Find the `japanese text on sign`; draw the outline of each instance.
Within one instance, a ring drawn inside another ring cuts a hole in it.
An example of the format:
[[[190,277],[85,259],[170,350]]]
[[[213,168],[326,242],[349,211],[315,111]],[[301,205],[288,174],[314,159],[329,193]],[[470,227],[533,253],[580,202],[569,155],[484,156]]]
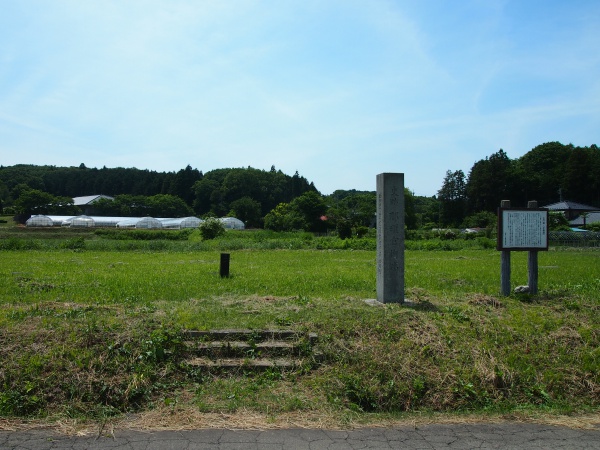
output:
[[[548,245],[548,213],[544,210],[537,210],[533,211],[525,210],[502,210],[501,247],[504,249],[547,249]]]

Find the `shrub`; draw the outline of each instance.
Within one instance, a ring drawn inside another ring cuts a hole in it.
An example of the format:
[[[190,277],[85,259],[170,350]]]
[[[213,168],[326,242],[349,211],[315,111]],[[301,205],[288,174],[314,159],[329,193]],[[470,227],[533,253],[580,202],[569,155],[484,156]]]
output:
[[[224,234],[225,230],[224,226],[220,220],[215,218],[209,218],[200,224],[199,229],[203,240],[209,240],[214,239]]]
[[[80,250],[85,248],[85,241],[83,237],[74,237],[76,238],[68,239],[66,240],[61,243],[60,248],[67,249],[76,250]]]
[[[570,231],[570,227],[568,221],[562,212],[553,211],[549,213],[549,229],[552,231]]]

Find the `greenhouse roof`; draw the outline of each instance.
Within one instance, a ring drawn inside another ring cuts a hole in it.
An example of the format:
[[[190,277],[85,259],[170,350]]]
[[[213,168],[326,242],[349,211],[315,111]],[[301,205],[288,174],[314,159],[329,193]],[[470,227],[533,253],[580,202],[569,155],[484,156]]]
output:
[[[61,224],[62,226],[81,227],[95,227],[95,222],[93,218],[85,215],[81,215],[64,220]]]
[[[234,229],[243,229],[246,227],[245,226],[244,222],[236,218],[232,217],[225,217],[220,219],[219,219],[222,223],[225,228]]]
[[[180,229],[181,228],[197,228],[203,221],[196,217],[190,216],[192,217],[176,218],[172,218],[158,219],[161,221],[164,228]]]
[[[116,226],[119,227],[139,228],[152,229],[163,228],[162,222],[160,220],[150,217],[143,217],[141,218],[127,218],[117,223]]]
[[[45,215],[32,215],[26,222],[26,226],[39,227],[50,227],[54,225],[54,224],[53,220],[49,217]]]

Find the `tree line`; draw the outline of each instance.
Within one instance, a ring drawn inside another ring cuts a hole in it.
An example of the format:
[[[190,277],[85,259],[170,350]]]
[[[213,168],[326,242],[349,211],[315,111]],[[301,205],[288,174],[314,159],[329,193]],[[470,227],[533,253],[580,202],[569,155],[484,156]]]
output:
[[[71,198],[88,195],[104,194],[114,197],[114,201],[102,200],[94,204],[97,215],[129,216],[178,217],[189,215],[206,216],[233,216],[245,222],[248,227],[263,227],[275,230],[294,230],[324,231],[335,229],[342,235],[361,233],[374,224],[376,197],[374,191],[339,190],[327,196],[322,196],[313,183],[297,173],[291,176],[273,167],[267,171],[250,167],[218,169],[203,173],[189,165],[176,172],[158,172],[133,168],[88,168],[83,164],[77,167],[66,167],[23,165],[0,167],[0,210],[17,214],[22,220],[32,214],[77,214]],[[502,199],[508,199],[516,206],[525,206],[530,199],[544,205],[567,199],[596,206],[600,206],[600,151],[596,145],[581,148],[550,141],[538,146],[520,158],[511,160],[503,149],[475,163],[467,175],[461,170],[447,171],[436,197],[415,196],[409,189],[405,189],[405,221],[408,229],[440,227],[490,227],[495,220],[495,211]]]
[[[281,203],[286,203],[307,192],[319,193],[313,183],[297,173],[291,176],[273,167],[268,171],[251,168],[234,168],[213,170],[204,174],[190,165],[176,172],[160,172],[130,168],[88,168],[83,164],[77,167],[65,167],[26,165],[0,166],[0,207],[23,218],[33,214],[70,214],[78,212],[72,202],[73,197],[102,194],[114,197],[114,201],[101,200],[93,205],[97,215],[132,216],[151,216],[170,217],[195,214],[201,216],[234,216],[253,226],[261,226],[264,216]]]
[[[503,199],[510,200],[512,205],[525,207],[530,200],[536,200],[540,206],[568,200],[593,206],[600,206],[600,150],[595,144],[588,147],[576,147],[571,144],[564,145],[559,142],[550,142],[535,147],[520,158],[510,159],[505,151],[501,149],[484,159],[475,162],[467,175],[461,170],[447,171],[438,195],[440,206],[440,222],[447,226],[459,226],[468,218],[478,217],[485,222],[496,210]]]

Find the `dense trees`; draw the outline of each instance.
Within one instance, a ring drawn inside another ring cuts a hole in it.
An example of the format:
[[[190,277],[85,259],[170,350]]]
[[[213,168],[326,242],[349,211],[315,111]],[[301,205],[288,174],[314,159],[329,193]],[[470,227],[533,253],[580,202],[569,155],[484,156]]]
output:
[[[463,224],[465,218],[481,212],[494,212],[503,199],[509,199],[514,206],[525,206],[529,200],[537,200],[541,206],[567,199],[600,207],[600,149],[595,145],[588,147],[575,147],[571,144],[565,145],[558,142],[550,142],[538,146],[516,160],[511,160],[505,152],[501,150],[475,163],[469,172],[463,193],[467,205],[462,215],[458,212],[456,187],[461,185],[458,181],[460,171],[448,172],[438,193],[443,225]]]
[[[228,215],[237,218],[245,223],[246,226],[251,227],[257,227],[261,226],[261,204],[257,201],[248,196],[245,196],[237,200],[232,201],[230,204],[231,211]]]
[[[342,223],[346,226],[357,229],[363,227],[367,227],[374,226],[376,210],[376,191],[337,190],[325,199],[328,205],[327,215],[329,224],[332,227],[338,228],[338,224]],[[408,229],[415,229],[417,226],[417,216],[416,199],[409,189],[405,187],[405,224]]]
[[[466,207],[466,188],[465,175],[463,171],[459,170],[452,172],[448,170],[444,179],[442,186],[438,192],[438,197],[441,205],[440,212],[442,222],[447,225],[458,227],[464,218]]]
[[[471,212],[495,210],[500,204],[500,200],[514,198],[514,187],[513,178],[514,174],[513,163],[502,149],[488,157],[475,163],[469,173],[468,180],[465,187],[465,197],[468,201],[468,211]]]
[[[351,227],[371,226],[373,224],[376,211],[376,192],[360,191],[353,190],[347,191],[337,190],[326,199],[329,206],[327,215],[333,226],[337,227],[337,222],[342,222],[346,223]]]
[[[296,172],[292,177],[273,167],[268,171],[251,168],[228,168],[209,171],[205,174],[189,165],[176,172],[157,172],[132,168],[89,168],[82,164],[76,167],[19,165],[0,168],[0,208],[19,214],[75,211],[71,199],[78,196],[104,194],[115,197],[115,201],[101,201],[95,205],[98,214],[126,216],[149,216],[167,217],[191,215],[235,216],[251,227],[265,227],[279,230],[300,229],[315,231],[338,229],[346,233],[373,225],[376,205],[376,196],[374,191],[337,191],[326,197],[321,196],[314,185]],[[502,149],[474,163],[467,175],[461,170],[447,171],[436,197],[415,197],[409,190],[405,190],[405,220],[407,228],[451,226],[489,226],[502,199],[510,199],[514,206],[526,206],[528,200],[537,200],[541,206],[565,199],[600,207],[600,149],[595,145],[584,147],[549,142],[536,147],[518,159],[511,159]]]
[[[13,205],[13,209],[18,221],[23,222],[32,215],[39,214],[77,214],[77,208],[74,207],[72,198],[56,196],[49,193],[36,189],[31,189],[26,185],[22,184],[16,186],[16,190],[19,194],[17,199]]]
[[[172,172],[163,173],[136,169],[114,168],[91,169],[82,164],[77,167],[65,167],[20,165],[0,168],[0,199],[3,205],[18,207],[19,211],[49,212],[48,205],[57,203],[55,196],[69,199],[83,195],[104,194],[115,197],[114,201],[102,200],[94,205],[96,213],[102,215],[171,217],[195,214],[199,215],[234,216],[244,221],[250,227],[262,226],[263,216],[281,203],[288,203],[305,193],[311,192],[320,197],[314,185],[296,172],[292,177],[272,166],[270,172],[251,168],[217,169],[204,174],[189,165],[176,173]],[[33,189],[40,193],[35,200],[20,197],[24,191]],[[38,204],[37,208],[29,207],[32,202]],[[315,227],[309,219],[309,228]],[[42,198],[43,194],[47,194],[48,198]]]
[[[281,203],[265,216],[265,228],[271,229],[276,231],[291,230],[303,230],[317,232],[322,232],[327,230],[327,221],[325,215],[327,211],[327,206],[322,196],[314,191],[309,191],[295,198],[289,203]]]
[[[413,196],[413,200],[415,213],[415,229],[421,228],[432,229],[440,226],[440,216],[441,204],[439,200],[436,196],[429,197],[417,196]]]
[[[123,194],[151,196],[158,194],[178,195],[191,206],[193,199],[192,185],[202,177],[202,173],[188,166],[176,173],[172,172],[159,172],[129,168],[87,168],[83,163],[79,167],[67,167],[20,165],[5,167],[0,167],[0,180],[10,192],[18,184],[25,184],[31,188],[47,192],[57,196],[74,197],[89,195],[102,194],[113,196]]]
[[[573,147],[572,145],[563,145],[557,142],[551,142],[537,146],[519,159],[516,163],[517,172],[522,181],[522,193],[521,202],[534,199],[543,204],[547,204],[559,201],[560,197],[561,182],[565,173],[565,167],[570,157]]]
[[[161,192],[180,197],[185,203],[191,206],[194,200],[195,196],[193,188],[194,184],[202,179],[202,174],[199,170],[195,169],[193,169],[189,164],[185,169],[179,170],[174,176],[166,178],[161,189]]]
[[[20,195],[19,185],[57,196],[70,198],[87,195],[103,194],[115,197],[126,195],[113,205],[105,204],[97,205],[107,212],[119,211],[123,216],[156,209],[150,203],[172,203],[175,196],[194,209],[185,212],[203,215],[209,213],[219,216],[227,215],[231,210],[245,217],[256,226],[261,225],[261,217],[281,202],[287,202],[307,191],[317,191],[313,184],[297,173],[292,176],[287,175],[273,166],[269,172],[252,168],[220,169],[203,174],[189,165],[177,172],[157,172],[132,168],[88,168],[83,164],[77,167],[67,167],[20,165],[0,167],[0,195],[4,206],[13,204]],[[182,210],[181,205],[171,205],[167,210]],[[152,201],[142,201],[140,197],[153,197]]]
[[[303,177],[299,177],[298,173],[291,177],[272,167],[270,172],[249,167],[247,168],[217,169],[206,173],[201,180],[195,182],[193,186],[195,197],[193,208],[198,215],[209,213],[219,216],[227,215],[230,210],[236,211],[244,206],[245,213],[252,214],[252,220],[255,220],[256,203],[252,207],[246,199],[241,205],[240,200],[244,198],[250,199],[260,205],[260,216],[264,215],[273,209],[280,203],[287,203],[306,192],[317,192],[316,188]]]

